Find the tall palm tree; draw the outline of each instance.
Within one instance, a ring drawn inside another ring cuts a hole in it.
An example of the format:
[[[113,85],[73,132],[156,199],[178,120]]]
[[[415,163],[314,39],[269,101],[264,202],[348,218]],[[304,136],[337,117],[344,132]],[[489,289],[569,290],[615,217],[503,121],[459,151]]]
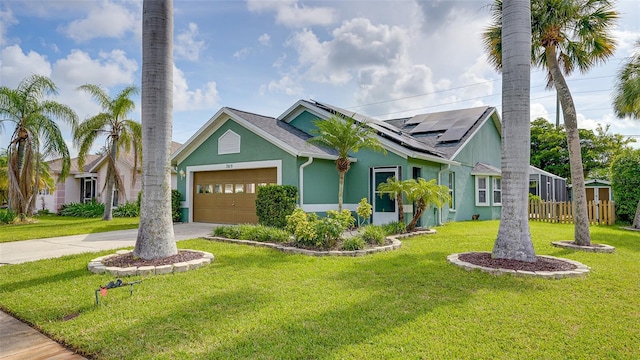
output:
[[[426,208],[430,204],[432,204],[439,208],[440,208],[451,199],[448,186],[442,185],[438,185],[436,179],[432,179],[427,181],[423,178],[411,179],[404,180],[405,186],[408,190],[407,197],[408,201],[416,202],[417,204],[414,216],[407,226],[407,231],[412,231],[416,226],[418,221],[423,214]]]
[[[9,187],[8,191],[10,207],[17,213],[27,216],[32,215],[34,202],[38,189],[37,175],[41,164],[38,154],[42,153],[46,157],[62,157],[62,166],[60,178],[66,177],[70,167],[70,158],[68,149],[56,120],[60,120],[74,127],[77,123],[77,115],[70,107],[51,100],[46,100],[47,95],[57,95],[57,89],[53,81],[45,76],[37,75],[31,75],[21,81],[16,90],[4,86],[0,87],[0,130],[4,129],[5,123],[14,123],[15,127],[7,149]]]
[[[502,153],[501,168],[503,189],[502,194],[502,212],[498,234],[492,253],[493,258],[511,259],[521,261],[534,262],[536,257],[531,238],[528,220],[528,190],[529,182],[528,175],[530,152],[530,62],[531,40],[531,14],[529,0],[506,0],[502,5],[501,13],[494,12],[494,17],[502,14],[502,25],[505,30],[501,31],[502,97]]]
[[[349,158],[349,153],[356,153],[361,149],[365,148],[386,153],[386,151],[377,138],[375,131],[364,123],[356,121],[352,118],[333,115],[329,119],[323,120],[316,120],[314,123],[317,128],[310,132],[316,137],[309,138],[308,142],[314,144],[324,146],[338,151],[338,157],[335,161],[337,170],[339,174],[338,211],[342,211],[343,201],[344,179],[345,174],[350,168],[351,161]]]
[[[404,210],[403,196],[407,195],[409,191],[408,183],[404,181],[398,180],[395,176],[387,179],[387,181],[379,184],[377,188],[378,191],[382,192],[380,195],[381,197],[385,195],[389,196],[390,199],[396,201],[398,206],[399,220],[403,225],[405,221]]]
[[[107,170],[105,184],[102,191],[105,192],[105,206],[102,220],[112,220],[113,191],[117,188],[120,193],[124,193],[124,187],[117,166],[117,160],[121,151],[130,152],[133,147],[134,154],[134,175],[136,172],[138,159],[141,154],[142,143],[141,138],[141,124],[126,117],[135,108],[135,104],[131,97],[139,92],[136,86],[129,86],[120,91],[114,98],[109,97],[107,91],[99,86],[91,84],[84,84],[77,89],[88,92],[102,108],[103,112],[86,119],[76,127],[73,134],[74,144],[79,148],[78,159],[78,164],[80,168],[84,167],[86,156],[93,146],[96,139],[106,134],[107,148]]]
[[[577,69],[584,73],[593,66],[604,61],[614,54],[615,42],[611,35],[611,31],[618,16],[610,0],[531,0],[531,61],[535,66],[547,68],[547,84],[549,88],[555,87],[562,108],[569,152],[575,212],[574,217],[574,240],[578,245],[587,246],[591,244],[585,187],[576,111],[571,93],[564,77]],[[492,6],[493,23],[482,35],[491,62],[499,69],[503,66],[503,45],[501,36],[503,23],[502,8],[503,0],[496,0]]]
[[[138,235],[134,251],[134,255],[144,259],[153,259],[166,257],[177,254],[177,249],[174,236],[171,207],[171,167],[170,163],[172,131],[173,85],[173,0],[143,0],[142,97],[143,157],[141,212]]]
[[[7,204],[8,198],[8,187],[9,183],[8,170],[8,157],[6,149],[2,149],[4,150],[0,150],[0,206]]]
[[[615,89],[613,103],[616,114],[619,118],[630,117],[636,119],[640,119],[640,39],[636,44],[636,51],[622,67],[618,74],[618,80]],[[640,228],[640,198],[637,207],[633,222],[633,227]]]

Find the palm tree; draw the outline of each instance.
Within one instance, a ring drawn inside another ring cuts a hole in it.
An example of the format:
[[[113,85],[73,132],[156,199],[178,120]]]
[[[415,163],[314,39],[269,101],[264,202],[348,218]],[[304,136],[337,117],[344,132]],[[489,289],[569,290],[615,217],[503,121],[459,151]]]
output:
[[[0,87],[0,131],[4,128],[4,122],[11,122],[16,124],[7,149],[8,161],[8,191],[10,208],[17,213],[26,216],[32,215],[34,202],[38,189],[37,175],[40,171],[41,162],[38,154],[42,154],[47,157],[62,157],[62,166],[60,178],[66,177],[70,167],[70,158],[68,149],[56,120],[60,120],[74,127],[77,123],[77,115],[70,107],[51,100],[46,100],[45,96],[57,94],[57,88],[51,79],[40,75],[32,75],[22,80],[16,89],[10,89],[4,86]]]
[[[617,116],[621,118],[628,117],[640,119],[640,39],[636,44],[637,49],[635,53],[622,67],[618,74],[618,79],[615,90],[613,104]],[[640,198],[634,218],[632,227],[640,228]]]
[[[338,157],[335,161],[337,170],[339,174],[338,211],[342,210],[343,201],[344,179],[345,174],[349,170],[351,162],[349,158],[349,153],[357,153],[360,149],[365,148],[386,153],[386,151],[377,138],[375,131],[364,123],[360,122],[356,122],[353,118],[334,115],[325,120],[316,120],[314,123],[317,129],[312,130],[311,133],[316,136],[311,138],[307,142],[314,144],[324,146],[338,151]]]
[[[172,130],[173,88],[173,0],[143,0],[143,38],[142,93],[143,159],[141,213],[137,240],[134,251],[134,255],[144,259],[162,258],[178,254],[174,236],[171,207],[171,167],[170,163]]]
[[[501,168],[503,189],[502,194],[502,210],[499,230],[492,253],[493,258],[508,259],[531,262],[535,261],[536,257],[531,238],[528,220],[528,175],[530,152],[530,62],[531,40],[531,12],[528,0],[504,1],[502,12],[494,13],[494,16],[503,16],[502,21],[504,28],[501,36],[502,76],[502,153]]]
[[[6,149],[2,149],[4,150],[0,150],[0,206],[7,204],[8,198],[8,184],[9,180],[8,173],[8,157]]]
[[[112,220],[113,190],[118,189],[120,193],[124,193],[124,189],[117,166],[117,160],[121,151],[130,152],[133,147],[134,153],[134,176],[137,168],[137,162],[141,153],[141,125],[137,122],[126,117],[135,108],[135,104],[131,97],[139,92],[135,86],[126,87],[113,98],[110,98],[106,91],[98,85],[86,84],[77,88],[90,94],[102,107],[102,112],[87,119],[78,125],[73,134],[74,144],[79,148],[78,159],[78,164],[80,168],[84,167],[86,156],[93,146],[96,139],[105,133],[108,151],[107,156],[107,172],[103,191],[106,191],[103,220]]]
[[[535,66],[547,68],[547,84],[549,88],[555,87],[562,107],[570,159],[571,175],[574,193],[574,240],[578,245],[587,246],[591,244],[584,177],[576,112],[571,93],[564,77],[577,69],[584,73],[593,66],[604,61],[614,54],[615,42],[610,33],[618,14],[613,8],[611,0],[532,0],[531,5],[531,61]],[[502,49],[502,0],[496,0],[492,6],[493,23],[482,35],[491,62],[500,70],[503,62]]]
[[[422,178],[418,178],[417,180],[413,179],[404,180],[405,186],[408,190],[407,197],[408,201],[417,202],[416,210],[412,219],[407,226],[407,231],[411,231],[415,229],[418,221],[426,209],[427,205],[432,204],[439,208],[440,208],[451,199],[448,186],[442,185],[438,185],[436,179],[432,179],[428,181]]]
[[[388,195],[391,200],[395,200],[397,202],[399,214],[399,221],[403,224],[405,223],[404,208],[403,199],[403,195],[405,196],[409,193],[408,183],[403,181],[397,180],[395,176],[387,179],[387,181],[378,185],[377,190],[381,192],[380,196]]]

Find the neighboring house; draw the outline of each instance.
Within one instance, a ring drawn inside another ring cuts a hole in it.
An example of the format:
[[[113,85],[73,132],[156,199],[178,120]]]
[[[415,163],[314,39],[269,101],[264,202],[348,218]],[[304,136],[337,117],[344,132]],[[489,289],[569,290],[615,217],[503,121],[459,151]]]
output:
[[[566,178],[563,178],[533,166],[530,166],[529,185],[529,193],[539,196],[542,201],[556,201],[560,202],[569,201],[569,195]]]
[[[345,177],[344,207],[355,211],[360,200],[365,197],[373,206],[372,223],[382,224],[398,220],[398,212],[395,202],[376,190],[378,184],[393,176],[399,179],[417,178],[434,179],[451,189],[452,201],[440,211],[434,208],[427,209],[421,220],[423,227],[450,221],[471,220],[476,213],[481,220],[498,219],[501,214],[502,183],[500,175],[501,153],[501,123],[495,108],[488,106],[418,115],[411,117],[382,121],[319,102],[300,100],[277,118],[259,115],[226,107],[221,109],[174,154],[172,162],[179,174],[178,189],[183,195],[183,221],[222,223],[256,223],[255,198],[256,188],[263,184],[284,184],[297,186],[299,193],[298,204],[304,211],[323,213],[331,209],[337,209],[338,177],[334,161],[338,157],[335,151],[309,144],[308,140],[316,119],[325,119],[334,114],[341,114],[366,123],[376,131],[379,139],[387,151],[386,155],[366,149],[352,155],[353,164]],[[405,209],[407,220],[413,216],[413,204],[406,204]]]
[[[84,168],[79,169],[77,157],[72,159],[69,175],[64,179],[57,182],[55,191],[41,191],[35,204],[38,210],[44,208],[56,213],[63,204],[74,202],[87,202],[94,199],[100,203],[104,197],[107,166],[107,155],[87,155]],[[116,190],[113,199],[114,206],[128,202],[136,202],[138,193],[141,189],[141,162],[137,164],[138,170],[134,171],[134,153],[121,153],[117,161],[117,165],[125,192],[121,193]],[[49,161],[50,172],[56,180],[61,170],[61,159]],[[172,171],[172,189],[176,189],[177,179],[176,172]],[[173,141],[172,148],[174,152],[182,145]]]

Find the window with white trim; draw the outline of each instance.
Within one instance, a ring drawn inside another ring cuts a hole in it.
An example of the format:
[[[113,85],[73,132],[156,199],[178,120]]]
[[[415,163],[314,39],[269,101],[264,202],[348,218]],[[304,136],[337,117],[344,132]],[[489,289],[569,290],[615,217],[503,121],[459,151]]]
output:
[[[453,172],[449,172],[448,179],[449,195],[450,193],[449,209],[451,210],[455,210],[455,173]]]
[[[476,190],[475,195],[475,200],[476,206],[489,206],[488,190],[489,191],[488,187],[489,181],[488,183],[489,177],[487,176],[475,176],[475,185]]]
[[[493,180],[493,205],[501,205],[501,193],[502,189],[501,178],[499,177],[494,177]]]

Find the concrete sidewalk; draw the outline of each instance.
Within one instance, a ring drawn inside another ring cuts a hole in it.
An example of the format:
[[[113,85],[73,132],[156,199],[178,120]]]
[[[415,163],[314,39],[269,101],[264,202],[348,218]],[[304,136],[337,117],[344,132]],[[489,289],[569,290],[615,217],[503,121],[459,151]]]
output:
[[[0,243],[0,264],[16,264],[67,255],[88,252],[93,252],[135,246],[138,229],[116,231],[60,237]],[[215,224],[203,223],[181,223],[174,225],[174,232],[176,241],[197,238],[211,234]]]
[[[130,229],[110,232],[41,239],[28,240],[4,243],[0,243],[0,264],[16,264],[67,255],[136,246],[135,245],[138,229]],[[0,360],[17,359],[84,359],[84,357],[74,353],[56,342],[43,335],[28,325],[0,311]],[[174,232],[176,241],[196,238],[206,236],[211,234],[215,224],[196,223],[174,224]]]

